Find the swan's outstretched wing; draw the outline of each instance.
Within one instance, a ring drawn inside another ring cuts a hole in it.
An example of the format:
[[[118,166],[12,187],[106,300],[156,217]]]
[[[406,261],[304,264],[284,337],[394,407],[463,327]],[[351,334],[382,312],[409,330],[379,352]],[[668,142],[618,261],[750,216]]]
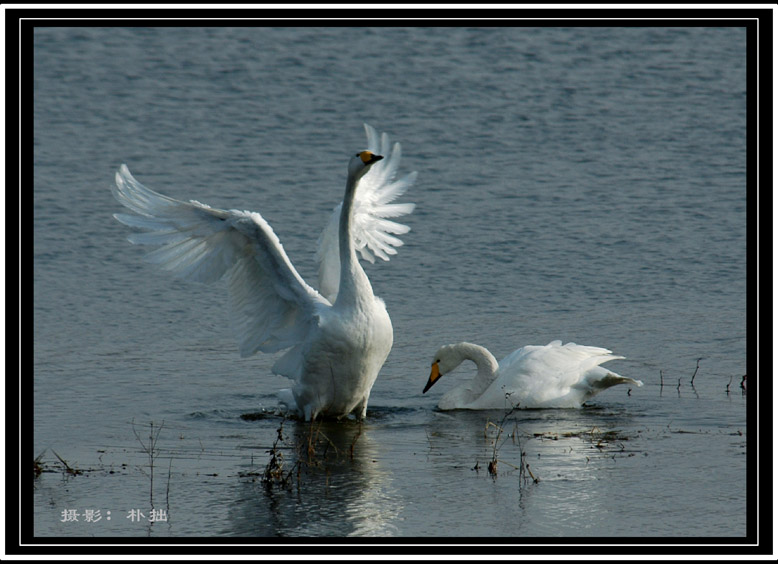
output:
[[[233,210],[228,211],[209,207],[196,201],[182,202],[154,192],[136,181],[124,164],[116,174],[113,192],[117,200],[138,215],[115,214],[116,219],[129,226],[144,229],[146,233],[134,233],[127,239],[134,244],[162,245],[145,256],[146,260],[172,272],[181,278],[210,284],[227,275],[233,325],[238,337],[241,356],[250,356],[258,351],[273,352],[288,348],[304,340],[315,319],[317,305],[328,304],[316,291],[305,283],[291,263],[274,231],[258,213]]]
[[[411,213],[416,205],[412,203],[391,203],[407,191],[416,179],[417,173],[413,172],[398,180],[395,179],[401,156],[400,143],[392,145],[386,132],[380,136],[370,125],[364,124],[367,137],[367,150],[386,157],[373,165],[371,169],[360,181],[352,209],[352,235],[355,247],[364,259],[373,262],[376,256],[386,261],[397,252],[396,248],[404,243],[396,236],[407,233],[410,228],[391,219]],[[319,267],[319,292],[331,302],[335,300],[338,292],[340,273],[338,230],[341,208],[341,203],[334,210],[327,225],[320,236],[316,256]]]

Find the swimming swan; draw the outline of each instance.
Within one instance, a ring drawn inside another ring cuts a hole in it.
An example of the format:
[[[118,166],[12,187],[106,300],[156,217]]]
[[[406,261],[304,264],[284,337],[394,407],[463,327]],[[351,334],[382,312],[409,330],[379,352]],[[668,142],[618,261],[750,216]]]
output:
[[[545,346],[526,346],[515,351],[498,363],[494,356],[484,347],[466,342],[442,346],[435,355],[428,381],[423,391],[424,394],[445,374],[453,370],[466,360],[471,360],[476,364],[477,374],[472,380],[444,394],[438,405],[441,410],[464,409],[503,409],[507,407],[538,408],[570,408],[577,407],[603,390],[615,385],[626,383],[642,386],[642,382],[610,372],[598,365],[608,361],[625,358],[613,355],[606,349],[569,343],[562,345],[561,341],[557,340]]]
[[[272,366],[272,372],[294,379],[293,388],[279,392],[282,405],[308,421],[321,416],[341,418],[353,413],[360,419],[365,417],[370,391],[393,343],[393,329],[383,301],[375,295],[355,252],[372,263],[375,256],[387,260],[403,242],[395,236],[409,232],[409,227],[389,220],[412,212],[414,204],[391,204],[414,183],[416,172],[394,181],[401,154],[399,143],[391,147],[386,133],[379,137],[374,129],[365,123],[368,147],[350,159],[343,202],[336,207],[318,242],[319,291],[308,285],[297,272],[269,224],[256,212],[216,209],[193,200],[185,203],[154,192],[135,180],[124,163],[116,174],[112,190],[117,200],[136,214],[115,214],[115,218],[128,226],[146,229],[147,233],[133,233],[128,239],[133,244],[163,245],[144,258],[185,279],[209,284],[226,277],[233,324],[242,358],[258,352],[269,353],[290,349]]]

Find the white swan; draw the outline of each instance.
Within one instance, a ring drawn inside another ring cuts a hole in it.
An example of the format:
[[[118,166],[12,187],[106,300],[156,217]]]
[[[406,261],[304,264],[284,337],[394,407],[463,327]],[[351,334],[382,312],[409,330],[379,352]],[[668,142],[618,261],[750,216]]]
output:
[[[154,192],[137,182],[124,164],[117,173],[112,191],[119,202],[139,215],[114,214],[121,223],[150,231],[129,236],[130,243],[162,245],[144,258],[185,279],[207,283],[227,278],[232,320],[239,342],[240,355],[246,357],[259,351],[268,353],[289,349],[272,367],[272,372],[294,379],[293,389],[280,391],[281,402],[291,411],[308,420],[321,416],[341,418],[354,412],[359,419],[365,417],[370,391],[393,343],[393,329],[383,301],[375,295],[355,253],[372,262],[375,255],[387,261],[403,242],[394,235],[406,233],[410,228],[388,219],[412,212],[414,204],[391,204],[415,181],[416,172],[394,181],[400,158],[400,144],[391,146],[386,133],[379,138],[374,129],[365,123],[369,149],[356,154],[349,162],[345,195],[319,239],[316,255],[319,262],[319,292],[306,283],[291,263],[275,233],[258,212],[215,209],[196,201],[182,202]]]
[[[464,409],[501,409],[515,406],[525,408],[570,408],[577,407],[603,390],[615,385],[626,383],[642,386],[642,382],[610,372],[599,365],[610,360],[625,358],[613,355],[607,349],[569,343],[562,345],[561,341],[557,340],[543,346],[526,346],[515,351],[498,363],[494,356],[484,347],[469,343],[446,345],[440,348],[435,355],[429,379],[424,389],[423,394],[445,374],[453,370],[466,360],[472,360],[477,366],[477,374],[472,380],[444,394],[438,405],[441,410]]]

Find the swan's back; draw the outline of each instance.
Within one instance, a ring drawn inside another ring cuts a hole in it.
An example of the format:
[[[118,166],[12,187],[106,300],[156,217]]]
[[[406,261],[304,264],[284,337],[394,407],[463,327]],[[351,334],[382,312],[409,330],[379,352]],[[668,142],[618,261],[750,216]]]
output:
[[[496,402],[504,406],[506,395],[510,404],[528,408],[539,407],[578,407],[585,401],[610,386],[622,383],[632,383],[638,386],[643,384],[632,379],[623,377],[601,367],[601,363],[625,357],[614,355],[608,349],[571,343],[563,344],[557,340],[543,346],[530,345],[518,349],[500,361],[498,377],[481,399],[483,403]]]

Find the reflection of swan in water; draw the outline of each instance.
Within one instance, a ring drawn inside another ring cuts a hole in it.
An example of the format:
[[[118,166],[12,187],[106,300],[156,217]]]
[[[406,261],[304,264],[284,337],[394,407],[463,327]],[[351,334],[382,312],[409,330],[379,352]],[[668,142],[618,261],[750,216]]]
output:
[[[344,198],[319,239],[319,292],[306,283],[294,267],[271,227],[258,212],[216,209],[195,201],[178,201],[148,189],[135,180],[124,164],[117,173],[113,191],[117,200],[138,215],[115,214],[120,222],[149,231],[130,236],[131,243],[162,245],[145,258],[185,279],[208,283],[227,278],[232,311],[231,320],[238,333],[241,356],[289,350],[273,365],[273,372],[294,379],[294,387],[282,394],[282,402],[292,411],[310,421],[319,415],[340,418],[354,412],[359,419],[365,417],[370,391],[393,343],[392,325],[383,301],[374,295],[370,283],[357,258],[357,251],[370,262],[374,255],[387,260],[403,242],[394,235],[408,232],[408,228],[389,219],[410,213],[414,205],[390,203],[412,184],[416,173],[394,181],[400,157],[399,143],[392,148],[386,135],[380,139],[372,127],[365,125],[369,149],[358,153],[349,162]]]
[[[371,436],[371,428],[364,426],[354,446],[354,460],[349,461],[350,466],[343,466],[340,481],[345,489],[351,488],[356,479],[361,486],[344,505],[344,516],[353,529],[346,534],[349,536],[396,536],[399,532],[399,528],[395,523],[399,516],[403,507],[402,497],[393,485],[392,473],[384,467],[386,460],[386,449],[380,449]],[[334,433],[340,434],[336,426],[331,427],[335,427],[328,432],[328,438]]]
[[[295,470],[288,488],[272,488],[269,492],[260,482],[247,482],[237,505],[244,506],[240,512],[234,512],[233,529],[226,534],[261,536],[393,536],[399,534],[399,528],[395,523],[402,510],[402,497],[395,489],[391,472],[384,467],[385,455],[373,439],[371,426],[345,422],[324,421],[311,423],[287,421],[282,428],[284,465],[287,471],[293,468],[296,460],[302,461],[299,482]]]
[[[459,409],[500,409],[514,405],[526,408],[554,407],[561,408],[581,407],[582,403],[611,386],[628,383],[642,387],[642,382],[610,372],[599,365],[607,361],[624,358],[613,354],[606,349],[569,343],[562,345],[561,341],[554,341],[545,346],[526,346],[515,351],[498,363],[495,358],[486,348],[469,343],[442,346],[434,356],[431,373],[423,392],[427,392],[443,375],[453,370],[466,360],[472,360],[477,366],[477,374],[472,380],[446,393],[439,402],[439,408],[444,410]]]

